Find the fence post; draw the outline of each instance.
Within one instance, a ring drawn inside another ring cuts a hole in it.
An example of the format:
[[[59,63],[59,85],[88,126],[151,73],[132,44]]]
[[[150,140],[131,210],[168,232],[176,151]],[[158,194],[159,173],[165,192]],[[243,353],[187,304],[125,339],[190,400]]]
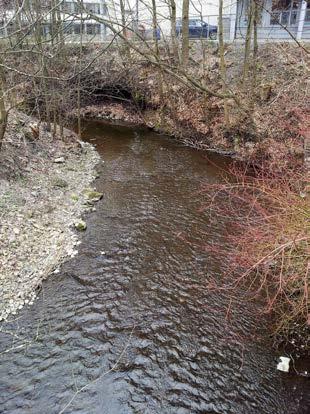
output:
[[[303,0],[301,3],[301,5],[298,22],[298,26],[296,38],[299,40],[302,38],[302,33],[303,31],[305,18],[307,6],[307,2]]]

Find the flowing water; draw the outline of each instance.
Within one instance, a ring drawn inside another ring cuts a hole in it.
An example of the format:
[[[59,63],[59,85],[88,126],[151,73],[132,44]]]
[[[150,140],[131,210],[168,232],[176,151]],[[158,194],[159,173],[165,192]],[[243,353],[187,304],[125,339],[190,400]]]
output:
[[[104,162],[99,168],[101,174],[95,184],[105,195],[96,206],[98,210],[87,217],[88,227],[79,246],[79,255],[65,264],[58,275],[54,275],[44,282],[42,291],[32,307],[24,308],[15,320],[4,327],[8,334],[1,335],[0,413],[27,413],[142,414],[236,413],[301,414],[310,412],[309,381],[290,374],[283,374],[275,370],[277,358],[265,337],[265,322],[255,316],[254,304],[241,302],[229,312],[230,318],[226,319],[229,302],[222,292],[208,291],[208,281],[221,277],[221,265],[215,254],[207,253],[204,248],[205,243],[220,240],[224,230],[224,223],[210,224],[206,213],[199,212],[200,197],[197,191],[202,183],[220,181],[220,172],[202,153],[179,145],[168,139],[146,131],[106,125],[93,122],[86,125],[84,138],[96,144]],[[222,164],[221,158],[213,156],[213,161]]]

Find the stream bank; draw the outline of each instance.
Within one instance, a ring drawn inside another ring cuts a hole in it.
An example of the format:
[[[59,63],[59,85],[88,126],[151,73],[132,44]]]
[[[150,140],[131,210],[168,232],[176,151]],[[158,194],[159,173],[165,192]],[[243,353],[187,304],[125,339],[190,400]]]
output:
[[[6,138],[0,156],[0,218],[1,222],[0,233],[0,265],[1,271],[0,320],[6,320],[10,313],[14,315],[26,304],[32,304],[41,287],[43,281],[49,274],[58,272],[61,263],[77,254],[78,238],[73,223],[79,222],[81,215],[93,208],[89,197],[91,184],[96,177],[95,167],[99,160],[99,156],[92,145],[85,143],[78,143],[77,138],[73,132],[66,130],[64,142],[48,132],[43,124],[39,124],[35,119],[21,113],[14,112],[10,114]]]

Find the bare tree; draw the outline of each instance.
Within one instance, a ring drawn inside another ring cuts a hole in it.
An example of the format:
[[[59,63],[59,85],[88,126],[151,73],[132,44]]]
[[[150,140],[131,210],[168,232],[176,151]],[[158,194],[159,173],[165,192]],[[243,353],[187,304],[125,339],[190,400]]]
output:
[[[171,28],[170,32],[171,38],[172,47],[174,58],[177,62],[179,60],[178,49],[178,45],[176,35],[176,4],[175,0],[170,0],[169,3],[170,12]]]
[[[255,2],[254,0],[250,0],[250,2],[248,10],[248,20],[246,36],[245,42],[244,57],[243,72],[243,76],[242,80],[244,86],[248,76],[248,75],[250,64],[251,45],[254,19],[255,5],[254,7]]]
[[[225,93],[227,92],[226,81],[226,65],[224,53],[224,49],[223,28],[223,0],[219,0],[219,34],[218,32],[219,39],[219,43],[220,65],[220,71],[222,80],[222,84],[223,92]],[[225,122],[226,126],[228,126],[230,121],[229,122],[229,117],[228,106],[226,101],[224,101],[224,110]]]
[[[153,33],[153,37],[155,44],[155,54],[158,58],[159,56],[159,52],[158,37],[158,33],[157,35],[158,30],[157,13],[156,4],[156,0],[152,0],[152,15]]]
[[[0,151],[1,149],[7,124],[7,112],[5,102],[5,97],[6,83],[5,74],[3,69],[0,64]],[[0,59],[0,63],[1,65],[1,61]]]
[[[257,65],[258,45],[258,30],[259,18],[262,8],[261,9],[261,5],[258,1],[260,0],[255,0],[254,3],[254,9],[253,14],[254,12],[253,23],[253,88],[255,88],[257,79]]]
[[[189,0],[183,0],[182,7],[182,64],[185,68],[188,64],[189,56]]]

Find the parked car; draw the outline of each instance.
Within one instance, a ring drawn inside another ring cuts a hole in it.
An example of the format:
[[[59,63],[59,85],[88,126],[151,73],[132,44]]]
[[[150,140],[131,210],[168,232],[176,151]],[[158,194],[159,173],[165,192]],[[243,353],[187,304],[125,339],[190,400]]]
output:
[[[192,38],[209,38],[213,40],[217,39],[217,26],[208,24],[201,20],[197,19],[189,19],[189,37]],[[182,21],[178,19],[176,26],[176,33],[179,37],[182,33]]]

